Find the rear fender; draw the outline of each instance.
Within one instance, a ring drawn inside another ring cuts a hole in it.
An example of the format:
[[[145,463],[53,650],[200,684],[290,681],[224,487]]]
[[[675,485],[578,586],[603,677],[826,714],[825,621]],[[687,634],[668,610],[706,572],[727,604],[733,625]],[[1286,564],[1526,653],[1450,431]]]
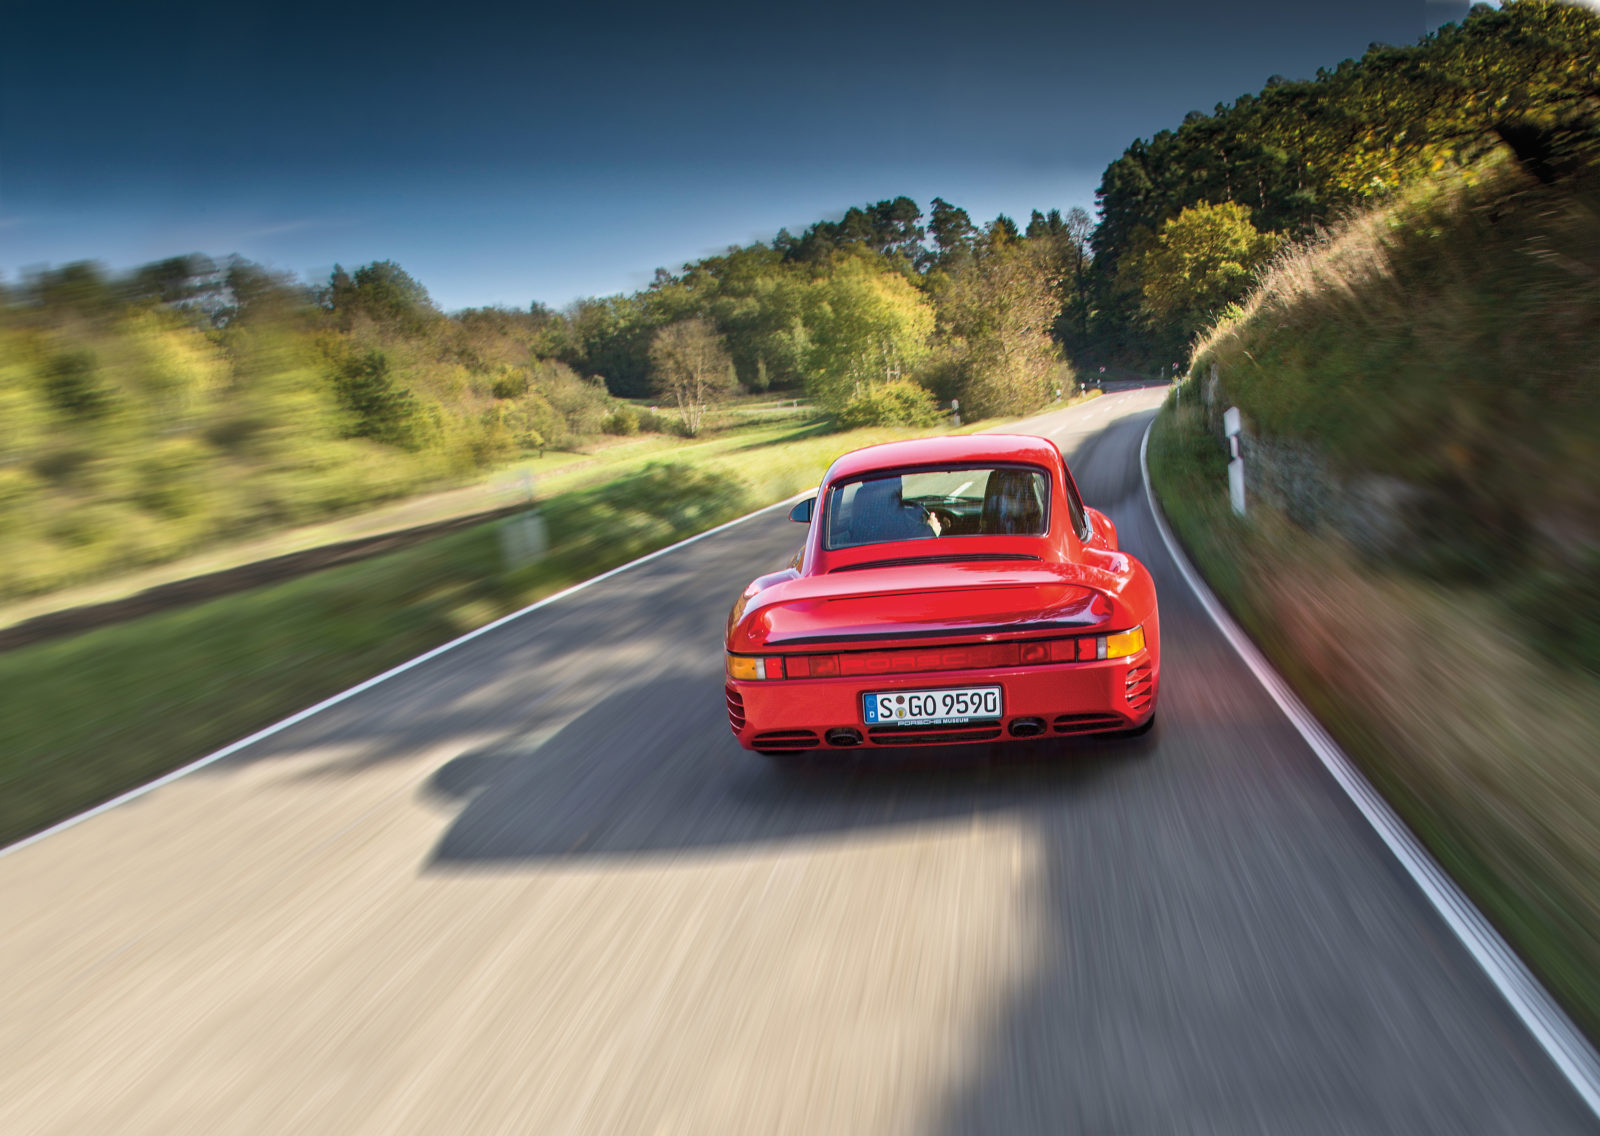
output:
[[[1086,507],[1085,511],[1091,524],[1094,535],[1092,543],[1108,551],[1116,551],[1118,547],[1118,537],[1116,527],[1109,517],[1095,508]]]

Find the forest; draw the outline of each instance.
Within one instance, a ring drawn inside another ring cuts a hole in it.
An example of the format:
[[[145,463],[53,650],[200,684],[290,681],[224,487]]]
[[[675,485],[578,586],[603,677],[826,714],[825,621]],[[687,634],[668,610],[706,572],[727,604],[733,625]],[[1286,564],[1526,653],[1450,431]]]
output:
[[[1105,170],[1097,196],[1100,217],[1093,233],[1089,320],[1062,344],[1073,357],[1102,356],[1128,364],[1161,366],[1187,359],[1193,340],[1244,298],[1264,265],[1356,211],[1392,199],[1418,180],[1441,177],[1508,149],[1549,176],[1558,152],[1572,153],[1575,140],[1600,136],[1600,12],[1549,0],[1511,0],[1498,9],[1476,4],[1461,24],[1448,24],[1412,46],[1372,45],[1365,54],[1303,82],[1269,78],[1261,90],[1206,112],[1192,111],[1178,127],[1135,142]]]
[[[0,598],[33,594],[130,566],[168,560],[210,542],[335,514],[471,476],[524,454],[610,434],[702,430],[706,408],[735,391],[802,394],[832,425],[929,424],[956,399],[966,418],[1024,415],[1073,390],[1075,374],[1108,365],[1169,374],[1200,334],[1237,307],[1267,264],[1356,208],[1502,152],[1551,177],[1599,136],[1600,15],[1547,0],[1511,0],[1405,47],[1380,46],[1305,81],[1268,80],[1263,89],[1132,145],[1104,171],[1096,221],[1083,209],[1033,211],[1024,225],[1002,215],[984,223],[939,197],[925,209],[905,196],[850,208],[840,217],[683,265],[633,294],[581,299],[565,310],[484,308],[445,313],[400,265],[382,260],[306,284],[236,257],[179,256],[118,274],[86,262],[36,270],[0,292]]]

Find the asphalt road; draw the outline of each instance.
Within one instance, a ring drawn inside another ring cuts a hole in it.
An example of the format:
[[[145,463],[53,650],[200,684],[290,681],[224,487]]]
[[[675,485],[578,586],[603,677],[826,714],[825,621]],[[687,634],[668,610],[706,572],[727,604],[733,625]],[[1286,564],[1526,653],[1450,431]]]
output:
[[[1036,421],[1067,449],[1087,500],[1116,521],[1124,546],[1153,567],[1161,594],[1165,661],[1160,724],[1148,739],[875,755],[785,771],[737,749],[727,730],[720,687],[722,618],[739,587],[791,555],[800,530],[774,510],[557,601],[181,780],[0,860],[0,1132],[1275,1133],[1556,1133],[1597,1131],[1591,1116],[1201,611],[1169,560],[1145,505],[1136,450],[1159,392],[1124,392]]]

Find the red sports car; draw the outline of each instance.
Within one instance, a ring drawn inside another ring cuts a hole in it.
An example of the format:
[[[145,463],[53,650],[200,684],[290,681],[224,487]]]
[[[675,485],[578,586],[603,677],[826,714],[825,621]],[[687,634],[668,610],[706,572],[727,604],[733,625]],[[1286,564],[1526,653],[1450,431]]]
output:
[[[827,471],[817,496],[797,503],[789,516],[810,526],[804,545],[788,568],[755,579],[733,606],[726,629],[726,696],[731,728],[743,747],[771,754],[844,747],[955,744],[1011,737],[1144,732],[1154,721],[1160,674],[1158,604],[1150,571],[1118,548],[1115,527],[1103,513],[1085,507],[1058,448],[1046,438],[1016,435],[972,435],[888,443],[845,454]]]

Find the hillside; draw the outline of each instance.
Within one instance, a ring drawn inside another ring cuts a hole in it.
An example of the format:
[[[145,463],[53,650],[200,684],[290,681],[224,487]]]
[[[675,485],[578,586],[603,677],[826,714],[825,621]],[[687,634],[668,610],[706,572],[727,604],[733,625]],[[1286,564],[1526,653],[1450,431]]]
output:
[[[1169,515],[1207,577],[1441,860],[1593,1032],[1600,1028],[1600,666],[1600,142],[1594,132],[1565,130],[1413,190],[1276,262],[1247,301],[1200,343],[1184,387],[1158,423],[1151,445],[1152,474]],[[1241,521],[1228,508],[1220,413],[1230,404],[1242,408],[1249,514]]]

